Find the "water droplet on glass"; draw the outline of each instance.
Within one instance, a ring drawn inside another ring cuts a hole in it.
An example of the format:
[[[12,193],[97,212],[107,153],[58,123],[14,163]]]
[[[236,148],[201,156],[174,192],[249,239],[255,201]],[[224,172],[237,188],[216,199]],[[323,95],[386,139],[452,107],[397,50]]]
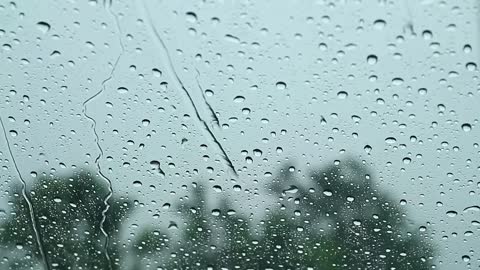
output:
[[[374,21],[374,25],[375,29],[380,30],[382,30],[386,25],[386,21],[382,19],[378,19]]]
[[[36,24],[38,29],[44,34],[48,32],[49,31],[51,27],[49,23],[42,21],[41,21]]]
[[[191,23],[195,23],[197,20],[197,15],[193,12],[187,12],[185,13],[187,22]]]
[[[391,144],[396,143],[396,138],[392,137],[387,137],[385,140],[386,143]]]
[[[276,87],[278,90],[282,90],[286,89],[286,85],[287,86],[285,82],[280,81],[276,83]]]
[[[420,95],[424,95],[427,94],[427,89],[425,88],[420,88],[419,87],[418,92]]]
[[[146,119],[143,119],[142,122],[143,127],[144,126],[148,126],[150,124],[150,120]]]
[[[370,145],[366,145],[365,144],[364,149],[367,154],[371,152],[372,148]]]
[[[162,72],[158,69],[157,68],[153,68],[152,71],[153,75],[158,78],[159,77],[163,76],[162,75]]]
[[[236,96],[233,101],[237,103],[240,103],[244,101],[245,99],[245,97],[243,96]]]
[[[368,55],[367,59],[367,63],[371,65],[372,65],[376,64],[378,60],[377,56],[372,54],[373,55]]]
[[[475,71],[477,69],[477,65],[476,64],[472,62],[468,62],[466,65],[466,69],[469,71]]]
[[[348,93],[344,91],[341,91],[337,93],[337,97],[340,99],[346,99],[348,97]]]
[[[463,131],[467,132],[471,131],[472,128],[470,124],[466,123],[463,123],[461,127]]]
[[[117,90],[118,93],[123,94],[127,93],[128,91],[129,90],[125,87],[118,87]]]
[[[402,85],[404,81],[402,78],[397,78],[399,77],[392,79],[392,84],[396,86]]]
[[[449,211],[446,213],[448,217],[455,217],[457,214],[457,212],[455,211]]]

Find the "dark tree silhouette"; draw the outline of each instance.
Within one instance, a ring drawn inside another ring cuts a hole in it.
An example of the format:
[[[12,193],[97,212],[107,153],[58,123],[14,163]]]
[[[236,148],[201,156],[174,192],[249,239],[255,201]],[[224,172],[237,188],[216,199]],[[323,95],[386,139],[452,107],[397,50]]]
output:
[[[347,159],[313,171],[302,177],[291,164],[284,166],[269,185],[266,196],[274,196],[276,203],[260,221],[246,216],[227,198],[217,201],[208,201],[209,197],[202,185],[194,183],[188,195],[180,198],[176,210],[182,222],[168,226],[177,229],[170,235],[155,227],[145,228],[131,240],[132,245],[119,248],[120,226],[130,212],[130,201],[116,197],[109,198],[110,207],[103,227],[111,238],[108,247],[110,261],[106,259],[104,248],[104,238],[100,229],[105,196],[109,193],[105,181],[88,172],[77,173],[70,177],[41,176],[37,179],[29,193],[48,262],[52,269],[154,269],[158,267],[165,269],[268,269],[430,269],[433,263],[434,250],[429,238],[406,221],[406,215],[392,198],[378,189],[372,174],[364,164],[353,159]],[[5,250],[14,250],[9,258],[9,268],[14,269],[28,269],[42,261],[31,224],[28,208],[19,186],[15,186],[10,192],[12,216],[0,225],[0,246]],[[134,259],[126,263],[125,258]]]
[[[36,180],[28,194],[32,204],[38,230],[48,263],[51,269],[111,269],[119,269],[119,249],[117,245],[119,227],[129,211],[128,202],[112,196],[108,201],[110,205],[103,227],[110,238],[108,249],[110,261],[105,257],[104,243],[105,239],[100,226],[103,217],[102,213],[105,208],[104,200],[108,193],[107,185],[93,173],[86,171],[82,171],[69,177],[55,177],[44,174]],[[16,252],[10,256],[9,265],[10,269],[27,269],[43,261],[32,225],[28,205],[22,194],[20,185],[15,185],[10,192],[11,218],[0,225],[0,246],[6,250],[13,250],[20,247],[22,252]]]
[[[429,239],[407,223],[405,214],[387,194],[378,190],[367,167],[356,160],[347,159],[310,173],[309,179],[297,179],[293,166],[288,165],[283,168],[270,186],[271,195],[277,196],[278,202],[273,211],[259,224],[254,225],[237,210],[233,215],[227,214],[234,210],[227,199],[223,200],[218,209],[207,209],[207,197],[201,185],[191,191],[191,198],[183,199],[179,211],[184,217],[184,226],[180,228],[180,239],[165,250],[166,255],[160,265],[168,269],[191,269],[208,267],[234,269],[428,269],[432,267],[434,251]]]

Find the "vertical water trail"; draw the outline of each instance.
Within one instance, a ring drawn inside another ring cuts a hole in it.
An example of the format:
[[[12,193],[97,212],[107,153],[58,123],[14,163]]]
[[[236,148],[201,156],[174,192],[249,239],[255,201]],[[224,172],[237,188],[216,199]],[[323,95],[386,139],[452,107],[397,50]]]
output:
[[[42,258],[44,266],[46,270],[50,270],[50,269],[41,237],[36,221],[34,209],[33,205],[30,198],[28,196],[26,190],[26,183],[21,174],[11,149],[10,144],[2,118],[0,116],[0,124],[1,124],[5,140],[6,140],[7,147],[17,174],[22,186],[22,196],[25,200],[27,204],[29,212],[29,215],[32,227],[39,250],[39,252]]]
[[[89,102],[90,102],[99,96],[105,91],[106,87],[106,83],[111,80],[121,57],[125,50],[121,37],[121,31],[119,21],[117,16],[111,10],[112,0],[104,0],[103,4],[105,8],[110,15],[114,19],[119,37],[119,42],[121,50],[107,78],[102,81],[101,85],[100,90],[86,100],[82,104],[83,108],[82,112],[84,116],[92,122],[92,128],[94,135],[95,139],[95,143],[99,152],[95,159],[95,161],[97,172],[101,177],[107,184],[108,188],[108,193],[103,201],[105,208],[101,211],[102,218],[99,225],[101,232],[105,238],[104,249],[105,257],[108,263],[109,269],[113,270],[112,262],[111,257],[108,250],[109,246],[110,237],[104,227],[108,212],[110,208],[109,200],[113,195],[113,189],[112,182],[107,176],[103,174],[100,164],[100,160],[103,156],[103,149],[100,144],[99,140],[99,136],[96,129],[97,123],[95,119],[87,113],[87,107]]]
[[[184,85],[177,73],[174,67],[173,62],[168,49],[153,23],[150,15],[144,1],[140,1],[142,2],[142,9],[146,16],[147,22],[151,31],[156,39],[160,45],[160,51],[164,54],[164,58],[167,60],[167,69],[181,89],[182,89],[194,111],[198,121],[201,122],[210,137],[217,146],[218,149],[221,153],[222,157],[226,164],[226,165],[235,176],[235,177],[239,177],[237,171],[228,155],[218,139],[217,139],[215,135],[206,122],[201,116],[194,101],[190,93]]]

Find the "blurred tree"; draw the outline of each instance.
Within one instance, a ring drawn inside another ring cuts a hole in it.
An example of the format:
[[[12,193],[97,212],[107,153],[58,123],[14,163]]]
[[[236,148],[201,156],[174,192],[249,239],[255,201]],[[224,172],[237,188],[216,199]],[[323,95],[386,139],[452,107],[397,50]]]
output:
[[[110,206],[103,226],[104,230],[109,236],[108,253],[111,261],[107,260],[104,250],[104,236],[100,227],[105,207],[104,200],[108,194],[107,183],[97,177],[94,173],[83,171],[68,177],[55,177],[44,174],[35,181],[28,195],[33,206],[37,227],[50,269],[119,269],[119,249],[116,244],[120,225],[129,212],[129,203],[117,197],[112,197],[107,201]],[[17,250],[9,259],[9,268],[14,269],[29,269],[36,264],[40,264],[42,260],[30,217],[29,208],[22,194],[20,185],[15,185],[10,192],[11,216],[4,222],[0,224],[0,246],[6,250]]]
[[[167,269],[191,269],[207,267],[233,269],[423,269],[432,268],[434,251],[428,238],[420,235],[416,229],[406,223],[406,216],[389,196],[376,188],[371,175],[366,166],[353,159],[348,159],[341,162],[337,161],[333,164],[322,169],[312,171],[307,179],[297,180],[295,168],[289,164],[283,168],[270,186],[271,193],[278,197],[277,207],[258,226],[254,226],[239,212],[234,210],[227,200],[223,200],[219,208],[208,211],[205,192],[200,185],[192,190],[192,198],[183,200],[179,211],[184,217],[185,223],[178,242],[171,245],[162,264]]]
[[[105,206],[103,200],[108,193],[106,183],[89,172],[82,172],[69,177],[39,177],[29,192],[46,254],[52,269],[110,269],[128,268],[136,270],[160,267],[164,269],[266,269],[430,269],[433,263],[434,250],[428,238],[406,222],[406,216],[395,201],[386,194],[378,190],[367,167],[358,161],[348,158],[303,176],[290,164],[281,169],[269,186],[268,195],[277,197],[277,202],[260,222],[246,216],[226,198],[218,202],[208,200],[208,194],[201,185],[194,184],[188,195],[180,198],[176,215],[183,221],[178,225],[172,222],[169,227],[179,229],[169,235],[156,228],[144,228],[132,241],[130,257],[133,261],[125,262],[127,248],[119,250],[119,227],[130,212],[129,201],[111,196],[109,203],[111,207],[106,216],[104,228],[110,237],[109,253],[110,262],[105,258],[103,236],[99,226]],[[10,269],[26,269],[32,267],[32,262],[41,262],[27,206],[18,185],[10,192],[12,209],[11,217],[0,225],[0,245],[5,249],[17,249],[15,254],[27,257],[10,257]]]

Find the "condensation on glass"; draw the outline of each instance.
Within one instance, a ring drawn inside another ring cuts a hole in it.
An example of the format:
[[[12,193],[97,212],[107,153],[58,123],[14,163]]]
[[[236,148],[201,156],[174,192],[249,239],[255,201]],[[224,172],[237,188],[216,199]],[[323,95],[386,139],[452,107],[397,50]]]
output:
[[[480,262],[479,97],[479,56],[478,1],[383,1],[140,1],[93,0],[77,1],[0,1],[0,257],[0,269],[401,269],[478,269]]]

